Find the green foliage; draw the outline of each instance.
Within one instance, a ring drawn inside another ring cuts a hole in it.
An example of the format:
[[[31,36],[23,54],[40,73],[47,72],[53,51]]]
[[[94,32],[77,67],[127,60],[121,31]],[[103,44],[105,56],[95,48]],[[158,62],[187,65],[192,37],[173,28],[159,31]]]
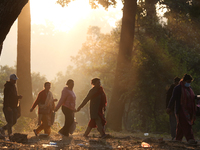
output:
[[[6,65],[7,66],[0,66],[0,93],[3,93],[4,85],[6,82],[6,81],[10,80],[9,79],[10,74],[12,74],[16,72],[16,69],[14,67],[10,67]]]
[[[48,81],[47,80],[45,76],[41,76],[40,73],[35,73],[34,71],[31,75],[32,81],[32,89],[33,99],[37,99],[36,98],[38,94],[44,87],[44,83]]]
[[[168,116],[165,111],[165,99],[166,87],[173,83],[173,78],[176,76],[182,77],[184,73],[190,73],[195,79],[192,85],[196,94],[199,90],[199,58],[200,60],[198,38],[199,30],[194,32],[191,28],[192,23],[189,21],[179,19],[177,23],[173,22],[173,15],[169,17],[170,22],[165,26],[160,25],[156,16],[146,16],[141,13],[145,9],[144,5],[140,5],[141,9],[139,9],[136,24],[137,31],[135,37],[134,47],[132,59],[132,66],[128,73],[124,75],[124,83],[126,83],[126,89],[123,95],[123,100],[127,105],[124,111],[124,124],[126,124],[126,129],[133,130],[138,130],[146,132],[169,132],[169,127]],[[87,75],[98,74],[102,79],[103,83],[106,81],[112,81],[108,84],[105,84],[106,89],[112,90],[113,79],[113,75],[115,71],[116,64],[115,62],[119,46],[120,28],[118,27],[109,34],[101,34],[99,29],[96,27],[90,27],[88,31],[88,37],[86,43],[84,43],[82,48],[79,52],[77,56],[72,58],[78,68],[85,71]],[[150,8],[145,10],[156,8],[148,4]],[[149,18],[154,18],[155,22],[151,22]],[[156,15],[156,13],[150,13],[146,12],[150,15]],[[110,55],[111,53],[116,55]]]
[[[99,4],[103,6],[103,7],[107,9],[108,7],[112,5],[115,6],[117,2],[115,1],[117,0],[90,0],[89,2],[91,6],[91,8],[95,9],[99,7]],[[71,1],[75,1],[73,0],[57,0],[57,3],[61,5],[63,7],[68,6],[68,5]]]
[[[124,79],[121,83],[125,85],[124,91],[121,99],[126,103],[125,107],[123,120],[125,129],[132,130],[139,130],[145,132],[169,132],[169,125],[168,116],[165,112],[165,99],[167,87],[173,83],[173,78],[176,76],[182,77],[184,73],[190,73],[194,78],[192,85],[193,89],[196,94],[200,94],[200,60],[199,35],[200,31],[199,26],[199,5],[198,1],[183,1],[179,0],[175,3],[171,0],[162,1],[159,3],[167,5],[168,10],[165,16],[167,19],[165,26],[160,24],[155,9],[156,0],[152,0],[151,2],[139,1],[137,10],[134,46],[132,58],[132,65],[128,73],[123,75]],[[86,42],[84,43],[77,56],[71,58],[75,64],[75,68],[69,67],[65,75],[59,74],[53,82],[56,87],[55,92],[58,96],[64,86],[67,79],[71,78],[75,80],[75,86],[74,91],[76,91],[77,99],[77,104],[79,104],[86,95],[89,89],[91,88],[90,81],[93,77],[100,77],[104,87],[108,98],[108,104],[110,98],[116,66],[117,57],[119,46],[121,23],[119,23],[117,27],[107,34],[102,34],[99,27],[90,27],[88,30],[88,36]],[[106,8],[106,6],[115,4],[115,1],[94,0],[90,1],[95,9],[97,2]],[[200,121],[197,119],[194,131],[198,134],[199,132],[198,125]],[[88,109],[86,106],[82,111],[84,117],[88,115]],[[64,5],[71,1],[62,1]],[[75,87],[78,82],[79,87]]]
[[[0,121],[0,125],[1,127],[5,124],[4,123],[1,119]]]
[[[195,122],[192,128],[193,128],[193,131],[195,134],[196,135],[199,137],[200,137],[200,132],[199,128],[200,124],[200,117],[197,117]]]
[[[133,66],[132,74],[135,73],[139,74],[136,76],[137,80],[131,80],[130,85],[136,85],[129,88],[133,91],[128,93],[132,99],[132,111],[130,111],[129,121],[132,121],[132,130],[137,130],[138,129],[147,132],[165,132],[168,128],[168,117],[165,111],[165,89],[166,85],[170,84],[174,81],[172,79],[176,76],[182,77],[184,73],[188,73],[192,75],[195,79],[192,84],[193,88],[196,94],[199,90],[199,64],[199,59],[200,59],[198,42],[195,40],[199,38],[198,33],[200,31],[195,31],[191,28],[193,28],[191,21],[185,20],[185,17],[179,18],[179,20],[171,18],[174,14],[168,16],[170,21],[167,25],[163,27],[157,23],[150,24],[147,19],[142,13],[138,12],[139,16],[137,22],[139,22],[136,27],[138,30],[136,34],[137,49],[135,51],[133,59]],[[132,116],[136,116],[135,118],[131,120]],[[173,12],[168,12],[169,15]],[[181,12],[180,14],[176,14],[182,16]]]

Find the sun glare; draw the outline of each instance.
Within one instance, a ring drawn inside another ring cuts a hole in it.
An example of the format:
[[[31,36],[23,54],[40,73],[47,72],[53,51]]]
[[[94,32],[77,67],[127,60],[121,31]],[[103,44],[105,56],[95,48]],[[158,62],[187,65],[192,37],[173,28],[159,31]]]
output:
[[[63,8],[58,3],[57,5],[56,0],[31,0],[30,2],[31,12],[32,24],[46,24],[46,22],[47,20],[53,23],[56,29],[57,30],[64,31],[64,32],[68,31],[73,28],[73,26],[79,22],[82,19],[86,18],[89,13],[90,13],[91,9],[88,0],[76,0],[71,2],[68,6]]]
[[[106,19],[108,24],[112,27],[115,27],[115,22],[121,19],[122,15],[121,8],[122,10],[123,5],[121,1],[122,0],[118,0],[116,8],[112,7],[109,7],[107,12],[101,5],[97,10],[91,9],[89,2],[89,0],[76,0],[72,1],[65,7],[60,7],[62,6],[56,3],[57,0],[30,0],[31,16],[31,23],[34,24],[41,24],[46,25],[47,22],[51,22],[55,26],[55,30],[64,31],[62,32],[67,32],[71,30],[81,21],[89,21],[86,19],[98,17],[100,16],[96,14],[100,14],[101,17]]]

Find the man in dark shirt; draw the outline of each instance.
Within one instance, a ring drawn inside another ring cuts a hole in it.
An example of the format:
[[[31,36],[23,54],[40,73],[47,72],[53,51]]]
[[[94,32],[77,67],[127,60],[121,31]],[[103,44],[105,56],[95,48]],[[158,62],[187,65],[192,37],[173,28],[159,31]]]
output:
[[[4,93],[3,110],[4,114],[7,124],[1,128],[0,129],[1,134],[4,135],[5,135],[5,130],[9,131],[8,132],[8,136],[10,136],[12,133],[12,126],[15,125],[19,116],[18,117],[18,112],[17,108],[19,105],[19,99],[22,99],[22,96],[17,94],[17,89],[15,85],[18,78],[15,74],[11,74],[10,77],[10,81],[6,81],[5,85],[4,86]]]
[[[172,140],[174,140],[174,139],[176,136],[176,128],[177,124],[175,115],[174,110],[174,105],[175,105],[174,103],[171,109],[172,110],[169,115],[170,127]],[[167,92],[166,101],[166,107],[167,109],[170,100],[172,96],[173,91],[175,86],[177,86],[180,80],[180,79],[179,77],[175,77],[174,80],[174,82],[170,87]]]

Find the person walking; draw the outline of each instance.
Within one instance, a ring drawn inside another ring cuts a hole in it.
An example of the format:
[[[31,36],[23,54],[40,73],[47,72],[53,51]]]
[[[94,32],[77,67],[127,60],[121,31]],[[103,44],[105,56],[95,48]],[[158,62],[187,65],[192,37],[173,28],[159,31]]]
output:
[[[104,138],[108,135],[106,134],[105,133],[104,127],[106,123],[106,122],[104,114],[106,109],[107,102],[105,93],[102,86],[99,78],[95,78],[93,79],[92,79],[91,83],[93,86],[93,87],[89,92],[86,97],[77,109],[77,112],[81,110],[81,108],[82,108],[86,105],[89,100],[90,102],[90,118],[91,118],[89,122],[88,126],[83,136],[87,137],[92,129],[97,127],[97,130],[100,132],[101,138]]]
[[[176,104],[176,115],[177,121],[176,136],[176,140],[181,141],[184,135],[189,144],[197,144],[197,141],[195,141],[192,129],[192,124],[193,126],[196,116],[195,95],[190,85],[193,80],[192,76],[187,74],[186,73],[180,81],[179,84],[174,89],[173,93],[166,111],[169,113],[172,111],[172,107],[175,102]]]
[[[177,125],[175,113],[174,110],[175,112],[174,105],[175,107],[175,102],[171,107],[171,112],[170,110],[169,116],[170,128],[172,140],[174,140],[176,136],[176,127]],[[171,85],[166,94],[166,109],[172,96],[173,91],[175,86],[177,86],[180,80],[180,79],[179,77],[175,77],[174,79],[174,83]]]
[[[75,107],[76,103],[76,97],[74,91],[73,93],[74,81],[71,79],[69,79],[66,84],[67,86],[68,87],[64,87],[62,91],[61,97],[55,109],[54,108],[55,113],[61,106],[62,104],[62,111],[65,117],[65,119],[64,126],[60,129],[58,133],[62,136],[64,137],[68,137],[69,136],[70,128],[74,122],[74,112],[76,111]]]
[[[1,128],[0,129],[1,134],[4,135],[5,135],[5,131],[7,130],[8,134],[8,136],[11,136],[12,132],[12,128],[14,124],[15,125],[19,116],[19,110],[18,112],[19,103],[19,99],[22,99],[22,96],[20,95],[18,95],[16,85],[15,85],[18,78],[16,75],[17,74],[11,74],[10,77],[10,81],[6,81],[6,83],[4,85],[4,90],[3,107],[3,111],[7,124]]]
[[[51,125],[52,125],[54,120],[51,119],[53,119],[52,115],[54,115],[53,112],[53,111],[55,107],[55,103],[53,103],[57,101],[57,99],[55,99],[54,100],[53,95],[51,91],[50,92],[51,84],[50,82],[45,82],[44,85],[44,90],[40,91],[37,97],[30,110],[31,113],[35,108],[38,104],[38,125],[39,125],[36,130],[35,128],[33,131],[34,132],[36,136],[43,130],[44,130],[44,133],[50,135],[51,131]]]

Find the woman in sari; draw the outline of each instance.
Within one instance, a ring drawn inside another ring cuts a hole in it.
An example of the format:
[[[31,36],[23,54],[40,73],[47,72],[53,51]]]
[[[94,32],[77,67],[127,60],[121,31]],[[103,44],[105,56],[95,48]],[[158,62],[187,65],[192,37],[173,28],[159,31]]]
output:
[[[38,104],[38,125],[40,126],[36,127],[38,128],[33,130],[36,136],[43,130],[44,130],[44,133],[50,135],[51,131],[51,125],[52,125],[54,120],[53,119],[52,114],[53,116],[53,109],[54,111],[55,103],[53,102],[57,101],[57,99],[53,99],[53,96],[50,90],[51,87],[51,83],[49,82],[45,82],[44,86],[44,90],[43,90],[38,94],[37,98],[33,104],[30,110],[31,113]]]
[[[173,94],[171,98],[167,109],[167,113],[169,113],[174,103],[176,103],[176,115],[177,121],[176,136],[176,140],[181,141],[184,135],[189,144],[196,144],[197,142],[195,141],[192,129],[192,126],[194,123],[196,115],[195,96],[195,95],[190,85],[193,79],[191,76],[192,75],[185,74],[178,85],[174,88]]]
[[[108,135],[106,133],[105,135],[104,127],[106,123],[105,116],[104,118],[104,113],[106,108],[107,102],[105,93],[101,85],[100,79],[97,78],[93,78],[95,79],[92,79],[91,83],[93,86],[93,88],[91,89],[86,97],[77,109],[77,112],[86,105],[89,100],[90,102],[90,115],[91,119],[90,120],[87,128],[84,134],[85,137],[87,137],[92,129],[97,127],[97,129],[100,133],[101,134],[101,138],[104,138]]]

